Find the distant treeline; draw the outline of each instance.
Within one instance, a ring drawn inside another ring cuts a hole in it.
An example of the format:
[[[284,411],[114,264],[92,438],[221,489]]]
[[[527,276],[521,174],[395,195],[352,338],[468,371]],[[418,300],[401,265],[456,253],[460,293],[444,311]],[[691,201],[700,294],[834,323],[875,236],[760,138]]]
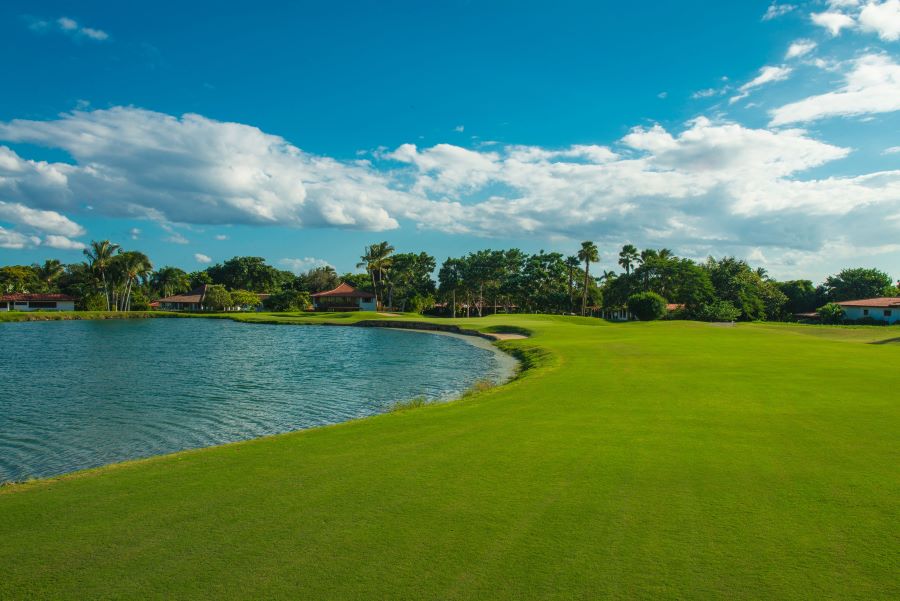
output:
[[[785,320],[836,301],[883,296],[900,296],[894,280],[887,273],[872,268],[847,268],[816,285],[810,280],[776,281],[760,268],[753,269],[745,260],[727,257],[699,262],[676,256],[670,249],[639,249],[626,244],[617,257],[600,257],[596,244],[585,241],[576,255],[542,251],[531,255],[518,249],[477,251],[439,263],[427,253],[399,253],[386,241],[366,247],[357,266],[360,272],[339,274],[329,265],[298,274],[271,266],[262,257],[240,256],[192,273],[169,265],[155,269],[148,256],[105,240],[91,242],[83,262],[67,264],[51,259],[41,264],[0,266],[0,291],[64,293],[78,298],[79,310],[145,310],[156,299],[190,291],[202,284],[216,284],[252,305],[253,294],[312,293],[332,289],[342,281],[376,294],[379,307],[440,315],[481,315],[497,312],[516,312],[596,315],[608,311],[628,309],[646,319],[669,315],[706,320]],[[619,270],[597,268],[608,265]]]

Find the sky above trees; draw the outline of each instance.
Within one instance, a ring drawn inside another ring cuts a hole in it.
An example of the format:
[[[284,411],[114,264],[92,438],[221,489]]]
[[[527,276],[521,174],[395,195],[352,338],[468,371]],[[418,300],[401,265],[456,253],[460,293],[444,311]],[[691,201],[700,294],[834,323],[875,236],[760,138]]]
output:
[[[29,263],[51,257],[73,262],[92,238],[141,245],[160,262],[194,270],[238,254],[253,254],[296,272],[331,262],[340,272],[352,269],[360,247],[387,237],[398,250],[423,249],[440,258],[486,247],[554,248],[572,255],[586,238],[597,242],[601,269],[614,268],[622,244],[670,248],[683,257],[737,255],[781,278],[821,278],[846,266],[864,264],[897,273],[900,263],[900,0],[712,3],[498,2],[485,3],[293,3],[289,6],[252,6],[227,2],[205,7],[162,2],[140,7],[116,3],[13,2],[0,6],[0,55],[5,93],[0,96],[0,263]]]

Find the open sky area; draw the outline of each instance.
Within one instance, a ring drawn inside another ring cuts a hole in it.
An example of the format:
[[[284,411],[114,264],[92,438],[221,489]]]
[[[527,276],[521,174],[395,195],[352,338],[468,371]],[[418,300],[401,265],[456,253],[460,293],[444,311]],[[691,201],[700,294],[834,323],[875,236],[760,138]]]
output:
[[[400,251],[425,250],[439,259],[490,246],[574,251],[585,238],[601,246],[601,270],[615,267],[614,252],[624,243],[667,249],[691,258],[735,254],[781,278],[805,277],[817,280],[844,267],[862,265],[900,275],[900,0],[780,2],[373,2],[33,2],[7,0],[0,5],[0,263],[29,263],[53,257],[76,262],[89,240],[107,238],[147,253],[157,266],[169,264],[192,270],[238,255],[258,255],[281,267],[299,270],[328,262],[341,271],[352,270],[365,245],[386,238]]]

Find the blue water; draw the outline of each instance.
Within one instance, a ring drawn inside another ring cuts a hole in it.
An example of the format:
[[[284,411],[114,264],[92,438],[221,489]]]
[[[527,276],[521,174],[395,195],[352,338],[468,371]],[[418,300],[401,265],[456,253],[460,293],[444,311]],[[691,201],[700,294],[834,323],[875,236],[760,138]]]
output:
[[[195,319],[31,322],[0,324],[0,481],[50,476],[109,463],[328,424],[383,412],[397,401],[422,396],[437,400],[454,397],[482,378],[500,379],[506,376],[510,365],[489,348],[479,348],[460,338],[421,333],[367,328],[242,324],[225,320]]]

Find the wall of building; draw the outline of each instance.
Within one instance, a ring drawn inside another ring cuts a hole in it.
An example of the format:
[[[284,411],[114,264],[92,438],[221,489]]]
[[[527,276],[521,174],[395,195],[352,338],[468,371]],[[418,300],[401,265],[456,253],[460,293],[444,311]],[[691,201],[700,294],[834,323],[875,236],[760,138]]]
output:
[[[870,317],[877,320],[886,321],[889,323],[894,323],[900,320],[900,308],[893,308],[889,309],[879,308],[870,308],[850,306],[851,307],[843,307],[845,312],[845,317],[852,320],[861,319],[866,317]],[[891,312],[891,316],[884,316],[886,310]],[[868,309],[868,315],[864,314]]]
[[[75,310],[74,301],[55,301],[55,307],[32,307],[29,302],[25,301],[5,303],[0,303],[0,311],[71,311]]]
[[[375,311],[376,309],[375,299],[368,300],[360,298],[360,310],[365,311]]]

